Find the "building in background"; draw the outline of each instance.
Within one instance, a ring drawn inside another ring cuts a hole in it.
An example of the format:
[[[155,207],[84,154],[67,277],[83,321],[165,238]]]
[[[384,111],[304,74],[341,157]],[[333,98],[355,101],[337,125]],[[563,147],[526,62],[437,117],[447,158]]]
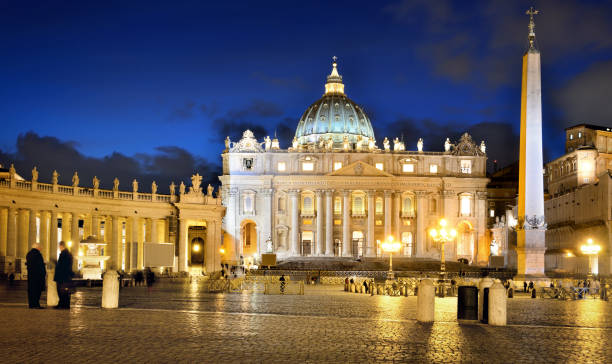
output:
[[[278,140],[268,137],[258,140],[248,129],[237,143],[226,139],[226,149],[223,154],[222,196],[226,212],[224,223],[226,254],[237,262],[241,260],[256,261],[262,253],[276,253],[279,258],[308,257],[381,257],[380,241],[391,235],[403,244],[399,256],[439,259],[439,249],[427,233],[444,216],[458,231],[457,244],[447,244],[445,257],[449,260],[464,258],[470,262],[486,265],[489,258],[489,244],[485,236],[487,225],[486,184],[486,153],[484,141],[477,145],[467,133],[454,144],[449,140],[436,151],[424,151],[425,141],[413,136],[416,150],[408,151],[403,141],[396,138],[392,141],[385,137],[382,143],[376,140],[370,120],[363,109],[345,95],[343,82],[334,59],[331,73],[327,78],[324,95],[305,110],[299,121],[293,141],[288,149],[281,149]]]

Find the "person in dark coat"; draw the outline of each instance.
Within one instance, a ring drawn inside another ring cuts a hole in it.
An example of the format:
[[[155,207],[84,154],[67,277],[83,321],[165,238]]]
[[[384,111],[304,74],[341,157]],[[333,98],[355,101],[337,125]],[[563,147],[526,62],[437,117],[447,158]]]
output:
[[[59,242],[60,255],[56,267],[54,276],[54,280],[57,284],[57,288],[59,300],[58,305],[54,308],[61,309],[70,309],[70,284],[73,276],[72,267],[73,258],[69,251],[66,249],[66,245],[64,241]]]
[[[41,253],[40,252],[40,245],[36,243],[32,245],[32,249],[26,254],[26,263],[28,274],[28,300],[29,308],[36,309],[42,309],[39,302],[41,294],[45,287],[46,279],[46,273],[45,264]]]

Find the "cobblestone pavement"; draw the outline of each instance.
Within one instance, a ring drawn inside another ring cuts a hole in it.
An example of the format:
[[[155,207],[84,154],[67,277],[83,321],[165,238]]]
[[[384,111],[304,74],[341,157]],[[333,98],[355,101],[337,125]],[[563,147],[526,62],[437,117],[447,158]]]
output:
[[[612,358],[612,303],[596,300],[558,301],[518,297],[508,301],[508,327],[496,327],[477,324],[460,326],[456,321],[456,298],[436,299],[436,322],[432,326],[415,322],[416,298],[359,295],[342,292],[340,287],[307,287],[305,296],[270,296],[259,294],[200,294],[198,284],[158,284],[151,293],[141,287],[121,289],[120,310],[99,310],[100,288],[80,288],[73,300],[74,306],[70,311],[46,310],[28,310],[25,305],[25,289],[0,286],[0,362],[47,362],[55,359],[64,362],[124,362],[291,363],[419,362],[426,363],[606,363]]]

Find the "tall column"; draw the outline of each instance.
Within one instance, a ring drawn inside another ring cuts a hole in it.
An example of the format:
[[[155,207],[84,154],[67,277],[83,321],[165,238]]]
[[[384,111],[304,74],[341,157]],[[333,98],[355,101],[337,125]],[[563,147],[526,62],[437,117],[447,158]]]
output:
[[[17,258],[25,258],[28,250],[28,222],[26,214],[26,210],[22,209],[18,209],[17,228],[17,235],[18,239],[17,248]]]
[[[350,223],[351,225],[350,212],[350,204],[351,190],[343,190],[343,233],[342,252],[342,256],[347,257],[351,256],[352,247],[351,234],[351,230]]]
[[[92,213],[91,216],[91,235],[97,238],[101,237],[100,236],[100,231],[99,216],[96,214]]]
[[[518,207],[517,242],[517,273],[520,278],[535,276],[544,276],[545,260],[545,235],[546,227],[544,211],[543,179],[542,172],[543,161],[542,134],[541,72],[540,53],[535,44],[535,25],[533,17],[534,12],[527,12],[530,16],[529,33],[528,38],[531,45],[523,57],[520,142]]]
[[[42,254],[45,261],[50,261],[52,257],[50,254],[49,237],[49,217],[47,211],[40,211],[40,230],[39,239],[42,251]]]
[[[299,249],[299,217],[298,194],[299,190],[290,190],[288,192],[290,200],[291,216],[290,237],[290,241],[291,247],[290,249],[291,255],[295,256],[299,255],[300,250]]]
[[[391,231],[392,211],[392,191],[384,191],[384,239],[387,239],[388,236],[391,235],[392,229]]]
[[[137,217],[132,217],[132,224],[133,224],[131,232],[132,232],[131,240],[133,244],[132,247],[132,269],[143,269],[142,264],[142,248],[141,244],[142,240],[141,241],[142,231],[142,223],[141,219]]]
[[[9,256],[15,257],[17,253],[17,227],[18,221],[17,210],[13,207],[9,207],[7,213],[7,246],[6,255]]]
[[[29,251],[32,244],[39,242],[38,236],[37,225],[37,210],[31,209],[29,210],[28,229],[28,244],[27,251]]]
[[[188,246],[187,242],[188,234],[188,229],[187,220],[183,219],[179,219],[179,272],[188,272]]]
[[[118,216],[113,215],[111,222],[111,231],[110,244],[107,245],[106,255],[110,256],[107,265],[108,269],[121,270],[123,261],[122,252],[123,252],[121,230],[122,224]],[[107,225],[105,223],[105,229],[107,229]],[[105,235],[108,233],[105,231]]]
[[[223,194],[226,206],[226,213],[223,222],[226,235],[226,255],[223,256],[224,260],[235,261],[239,263],[240,249],[237,226],[236,221],[238,208],[238,192],[236,188],[229,189],[225,189]],[[225,193],[227,190],[227,197],[225,197]]]
[[[68,241],[72,241],[70,230],[71,224],[70,225],[71,214],[66,212],[63,212],[61,221],[62,225],[62,236],[61,240],[67,243]]]
[[[326,190],[325,193],[326,202],[325,221],[325,256],[334,256],[333,226],[333,218],[334,214],[333,207],[333,190]]]
[[[371,257],[375,256],[375,219],[376,212],[375,209],[375,204],[376,190],[371,190],[367,192],[367,207],[368,211],[367,224],[367,239],[366,256]]]
[[[57,256],[58,244],[58,215],[56,211],[52,209],[51,213],[50,220],[49,251],[49,261],[57,261],[58,255]]]
[[[415,191],[417,203],[416,220],[416,257],[424,257],[426,253],[426,239],[427,233],[425,225],[426,212],[425,209],[425,200],[427,195],[427,191]]]
[[[324,225],[324,216],[323,191],[320,190],[315,191],[316,197],[316,237],[315,241],[316,243],[316,255],[324,255],[325,251]]]
[[[261,229],[261,239],[258,239],[259,253],[263,253],[267,252],[266,241],[273,238],[272,233],[272,225],[273,227],[272,219],[274,218],[272,206],[273,189],[268,188],[260,189],[260,194],[263,201],[261,208],[262,213],[259,215],[263,217],[261,221],[261,226],[257,227]]]
[[[396,241],[401,241],[400,233],[401,215],[401,208],[402,210],[401,201],[401,193],[400,191],[396,191],[395,193],[394,191],[394,213],[393,220],[394,220],[393,224],[394,226],[393,235]],[[401,254],[398,251],[398,255]]]
[[[158,220],[154,218],[153,218],[149,220],[150,229],[151,233],[150,242],[153,243],[157,243],[159,242],[158,233]]]
[[[0,256],[7,256],[7,238],[8,218],[8,209],[2,208],[0,210]]]
[[[78,270],[78,265],[80,245],[79,224],[79,215],[73,212],[71,218],[71,234],[72,244],[71,253],[73,256],[73,270],[76,271]]]

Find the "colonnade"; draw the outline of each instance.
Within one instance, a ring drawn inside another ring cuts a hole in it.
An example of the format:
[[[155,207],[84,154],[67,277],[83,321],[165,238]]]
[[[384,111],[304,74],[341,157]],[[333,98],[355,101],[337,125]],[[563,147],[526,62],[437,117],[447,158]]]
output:
[[[334,219],[340,217],[342,222],[341,234],[342,246],[341,256],[352,256],[356,253],[352,251],[352,225],[353,213],[351,203],[351,197],[355,191],[345,189],[341,190],[326,189],[315,191],[316,205],[316,216],[314,228],[316,232],[314,241],[315,245],[312,255],[325,256],[334,256]],[[386,237],[393,235],[396,240],[400,241],[403,223],[401,214],[402,208],[402,196],[405,191],[385,190],[381,191],[373,190],[366,190],[367,203],[364,255],[369,257],[376,256],[376,222],[377,218],[376,209],[376,197],[383,197],[384,209],[382,214],[378,214],[380,218],[384,218],[384,225],[381,229]],[[298,189],[288,190],[289,202],[290,228],[290,237],[289,246],[291,255],[300,255],[300,228],[301,224],[300,207],[300,196],[303,191]],[[416,234],[416,256],[425,254],[425,202],[428,192],[424,191],[415,191],[414,196],[416,200],[416,229],[408,228]],[[342,212],[340,216],[335,216],[334,207],[334,196],[339,193],[342,198]]]
[[[61,240],[65,241],[73,255],[76,269],[80,248],[80,242],[89,236],[93,236],[107,244],[104,251],[104,256],[110,256],[106,263],[106,268],[131,270],[144,268],[143,253],[143,243],[169,242],[169,218],[152,218],[135,216],[115,215],[50,210],[39,210],[32,208],[9,207],[0,207],[0,257],[9,257],[13,259],[21,259],[23,264],[26,255],[33,243],[40,243],[42,256],[47,261],[56,260],[59,254],[58,245]],[[138,243],[137,252],[132,252],[131,247],[134,242]],[[6,265],[3,270],[8,271]]]

